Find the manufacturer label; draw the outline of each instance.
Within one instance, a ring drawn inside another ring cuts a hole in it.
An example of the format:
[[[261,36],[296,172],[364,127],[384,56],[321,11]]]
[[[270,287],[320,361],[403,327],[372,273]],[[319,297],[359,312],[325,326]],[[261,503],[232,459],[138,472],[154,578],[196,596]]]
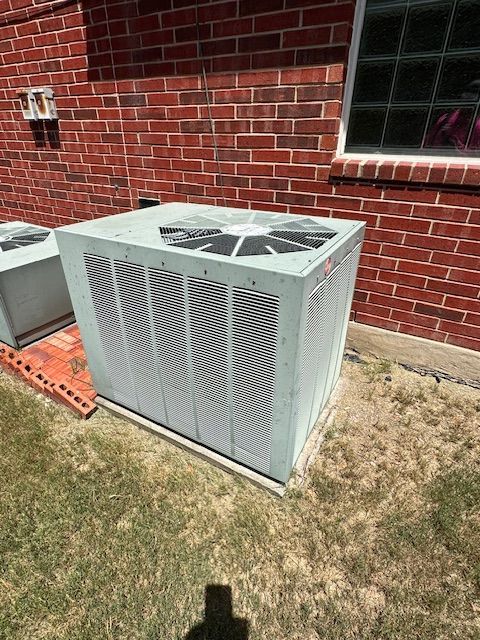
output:
[[[330,257],[325,261],[324,272],[327,277],[330,273],[332,268],[332,261]]]

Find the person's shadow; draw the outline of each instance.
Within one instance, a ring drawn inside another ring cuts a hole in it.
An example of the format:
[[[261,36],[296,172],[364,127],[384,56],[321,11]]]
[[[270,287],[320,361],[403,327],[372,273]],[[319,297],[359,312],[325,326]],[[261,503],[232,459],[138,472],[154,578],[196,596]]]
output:
[[[184,640],[248,640],[248,621],[240,618],[236,618],[232,616],[232,596],[230,587],[223,585],[207,585],[205,592],[205,620],[191,629]]]

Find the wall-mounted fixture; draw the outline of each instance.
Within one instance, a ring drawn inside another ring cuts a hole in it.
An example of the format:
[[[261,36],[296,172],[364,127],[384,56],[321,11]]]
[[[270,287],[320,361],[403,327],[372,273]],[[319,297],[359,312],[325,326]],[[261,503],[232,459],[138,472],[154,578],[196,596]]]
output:
[[[58,120],[58,115],[55,103],[53,90],[50,88],[43,88],[25,89],[20,91],[19,94],[23,116],[28,120]]]
[[[40,88],[31,90],[34,95],[39,119],[52,120],[58,119],[58,115],[55,104],[53,90],[49,88]]]
[[[27,89],[23,89],[17,94],[19,95],[22,112],[24,119],[29,120],[38,120],[38,115],[35,96],[34,96],[32,91]]]

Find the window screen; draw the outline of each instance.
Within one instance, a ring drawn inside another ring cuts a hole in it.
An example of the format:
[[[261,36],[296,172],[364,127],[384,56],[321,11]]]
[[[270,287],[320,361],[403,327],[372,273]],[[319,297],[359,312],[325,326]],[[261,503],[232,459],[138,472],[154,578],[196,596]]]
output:
[[[355,152],[480,156],[480,0],[367,0],[356,71],[346,143],[346,151]]]

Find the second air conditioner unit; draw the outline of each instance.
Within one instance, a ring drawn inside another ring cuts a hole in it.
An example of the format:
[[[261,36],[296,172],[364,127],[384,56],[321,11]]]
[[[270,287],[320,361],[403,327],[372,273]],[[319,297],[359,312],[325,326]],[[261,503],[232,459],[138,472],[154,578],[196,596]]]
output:
[[[339,376],[359,255],[364,232],[363,222],[184,204],[168,204],[64,227],[56,231],[62,261],[96,390],[102,396],[272,478],[285,482]]]
[[[0,341],[16,348],[23,346],[74,321],[73,311],[53,231],[47,228],[18,221],[0,224]]]

